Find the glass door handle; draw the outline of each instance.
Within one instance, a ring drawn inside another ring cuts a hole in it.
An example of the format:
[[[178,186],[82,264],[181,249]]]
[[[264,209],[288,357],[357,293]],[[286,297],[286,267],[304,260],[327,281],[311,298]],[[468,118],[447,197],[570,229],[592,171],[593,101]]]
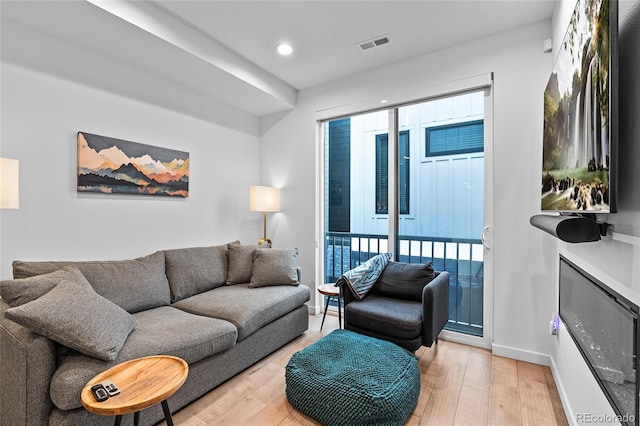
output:
[[[489,226],[487,225],[482,230],[480,238],[483,245],[487,250],[490,250],[491,248],[489,243],[487,239],[487,233],[489,230]]]

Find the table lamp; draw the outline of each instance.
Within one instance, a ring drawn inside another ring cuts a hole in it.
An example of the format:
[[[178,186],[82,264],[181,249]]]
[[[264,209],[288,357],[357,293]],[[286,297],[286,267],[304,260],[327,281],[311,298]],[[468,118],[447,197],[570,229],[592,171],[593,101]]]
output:
[[[0,208],[5,209],[19,209],[19,161],[14,159],[0,158]]]
[[[259,211],[263,212],[263,237],[258,242],[259,246],[266,243],[270,245],[271,241],[266,235],[266,212],[276,212],[280,211],[280,189],[271,187],[261,186],[250,186],[250,211]]]

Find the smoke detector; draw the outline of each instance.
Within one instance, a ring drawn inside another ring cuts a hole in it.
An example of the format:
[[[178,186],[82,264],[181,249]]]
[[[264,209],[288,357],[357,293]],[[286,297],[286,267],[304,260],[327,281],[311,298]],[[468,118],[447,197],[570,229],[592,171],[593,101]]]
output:
[[[391,42],[389,35],[379,36],[369,40],[357,43],[358,48],[363,51],[367,50],[387,44]]]

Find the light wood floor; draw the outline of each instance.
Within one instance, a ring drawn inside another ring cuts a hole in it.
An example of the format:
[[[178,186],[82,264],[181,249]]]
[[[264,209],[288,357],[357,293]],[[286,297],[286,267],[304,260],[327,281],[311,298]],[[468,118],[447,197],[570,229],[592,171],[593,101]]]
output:
[[[550,369],[546,367],[492,355],[486,350],[441,340],[431,348],[422,347],[417,352],[421,374],[421,393],[416,407],[407,423],[408,426],[425,425],[445,426],[450,425],[534,425],[539,426],[568,425]],[[286,400],[284,367],[293,353],[311,344],[337,327],[338,318],[328,315],[322,331],[320,331],[321,315],[311,315],[309,329],[305,334],[176,413],[173,418],[176,425],[193,426],[215,425],[286,426],[297,425],[318,426],[316,422],[296,411]]]

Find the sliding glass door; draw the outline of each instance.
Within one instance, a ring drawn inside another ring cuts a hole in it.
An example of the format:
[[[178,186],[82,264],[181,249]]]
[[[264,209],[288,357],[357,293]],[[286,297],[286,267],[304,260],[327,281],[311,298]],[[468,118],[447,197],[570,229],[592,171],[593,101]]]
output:
[[[450,275],[450,305],[448,330],[482,338],[484,334],[485,301],[484,290],[484,255],[486,250],[480,239],[485,223],[485,118],[486,91],[479,90],[326,121],[322,123],[324,163],[324,282],[335,282],[341,274],[379,253],[394,252],[394,260],[415,263],[432,262],[435,269],[448,271]]]
[[[388,147],[380,142],[380,136],[388,133],[388,112],[382,111],[333,120],[325,123],[325,163],[324,201],[325,233],[324,249],[325,257],[325,282],[335,282],[342,274],[377,254],[389,251],[388,240],[389,221],[386,211],[386,185],[388,174],[383,150]]]
[[[434,269],[449,271],[450,277],[449,322],[446,329],[482,337],[483,333],[483,249],[480,238],[484,225],[484,111],[483,92],[474,92],[414,104],[398,108],[398,199],[398,217],[396,259],[407,262],[433,262]]]

